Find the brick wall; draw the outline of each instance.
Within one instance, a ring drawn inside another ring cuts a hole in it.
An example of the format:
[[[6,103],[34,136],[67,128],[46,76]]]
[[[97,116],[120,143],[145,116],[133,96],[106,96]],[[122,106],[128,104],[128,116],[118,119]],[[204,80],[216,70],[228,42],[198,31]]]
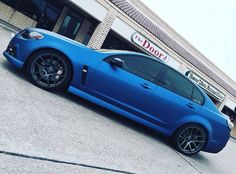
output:
[[[95,30],[95,31],[92,36],[88,44],[88,46],[94,49],[100,49],[105,39],[108,34],[113,23],[117,15],[117,12],[113,9],[109,9],[109,10],[106,15],[103,21],[99,24]]]
[[[1,2],[0,3],[0,19],[20,29],[23,29],[30,26],[35,27],[37,23],[37,22],[30,18],[17,11],[12,8]]]

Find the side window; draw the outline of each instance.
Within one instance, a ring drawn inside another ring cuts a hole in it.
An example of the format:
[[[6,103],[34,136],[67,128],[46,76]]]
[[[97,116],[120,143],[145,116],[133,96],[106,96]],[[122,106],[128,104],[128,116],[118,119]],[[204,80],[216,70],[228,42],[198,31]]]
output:
[[[203,104],[205,100],[203,95],[200,90],[196,87],[194,87],[194,90],[192,98],[193,101],[201,105],[203,105]]]
[[[155,81],[157,77],[160,73],[163,66],[164,65],[160,62],[147,57],[137,56],[123,56],[118,55],[120,56],[114,56],[110,59],[117,57],[124,61],[124,64],[123,69],[142,78],[147,80],[153,82]]]
[[[178,72],[168,67],[167,68],[163,76],[162,77],[161,82],[165,88],[173,92],[186,98],[191,99],[192,94],[194,85],[187,79],[184,77]]]

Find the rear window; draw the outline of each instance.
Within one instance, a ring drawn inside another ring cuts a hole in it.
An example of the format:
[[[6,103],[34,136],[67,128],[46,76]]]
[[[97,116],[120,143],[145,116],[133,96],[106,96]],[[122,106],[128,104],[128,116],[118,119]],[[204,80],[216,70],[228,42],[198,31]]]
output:
[[[169,90],[173,92],[186,98],[191,99],[193,91],[194,86],[193,83],[186,78],[178,72],[168,67],[167,68],[165,72],[162,77],[161,81],[162,81],[164,87]]]
[[[201,104],[199,105],[203,105],[205,101],[205,99],[201,91],[196,87],[194,87],[194,92],[193,93],[192,100],[196,103]]]

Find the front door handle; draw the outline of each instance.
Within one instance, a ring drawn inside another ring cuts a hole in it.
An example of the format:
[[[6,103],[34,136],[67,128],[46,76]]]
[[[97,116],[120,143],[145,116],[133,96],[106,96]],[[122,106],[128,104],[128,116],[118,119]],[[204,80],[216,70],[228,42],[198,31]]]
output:
[[[192,103],[189,103],[185,105],[191,109],[195,109],[195,108]]]
[[[151,89],[151,87],[146,83],[140,83],[141,86],[146,89]]]

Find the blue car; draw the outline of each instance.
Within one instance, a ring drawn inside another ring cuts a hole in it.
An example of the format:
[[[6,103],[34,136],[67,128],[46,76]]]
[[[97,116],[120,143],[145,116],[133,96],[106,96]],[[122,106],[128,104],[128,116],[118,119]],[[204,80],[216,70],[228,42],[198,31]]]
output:
[[[221,151],[226,145],[229,138],[232,127],[232,123],[224,116],[220,113],[206,94],[197,85],[175,70],[153,57],[138,53],[126,51],[104,50],[93,50],[75,41],[52,32],[40,29],[32,28],[26,28],[13,37],[3,55],[16,67],[20,69],[25,69],[30,80],[37,86],[46,90],[53,90],[66,89],[70,92],[144,125],[169,137],[173,140],[173,144],[177,150],[186,155],[192,155],[197,153],[201,150],[214,153]]]

